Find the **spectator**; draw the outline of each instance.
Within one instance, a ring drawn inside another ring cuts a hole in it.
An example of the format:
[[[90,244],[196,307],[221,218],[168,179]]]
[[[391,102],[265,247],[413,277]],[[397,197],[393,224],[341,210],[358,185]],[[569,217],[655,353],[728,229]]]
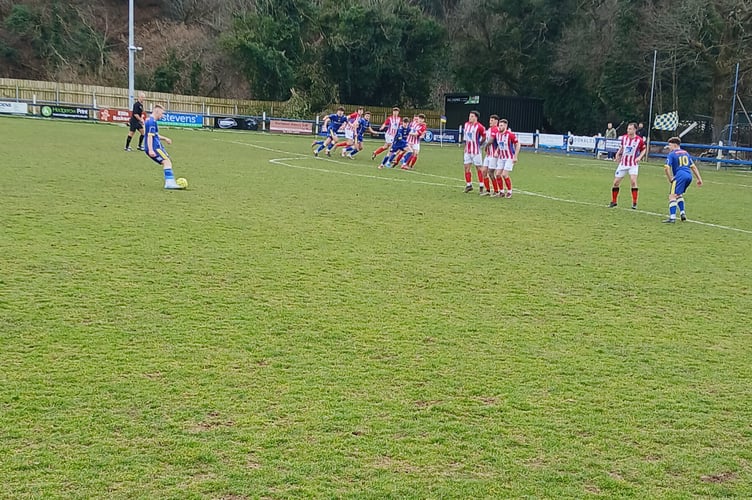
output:
[[[647,135],[647,133],[644,127],[644,123],[639,121],[637,130],[635,134],[641,137],[641,138],[646,139]]]
[[[613,128],[613,126],[612,122],[608,122],[606,131],[605,132],[605,136],[606,140],[612,139],[616,139],[617,137],[617,132],[615,128]],[[615,152],[608,152],[607,154],[607,158],[609,159],[613,159],[615,155]]]
[[[613,126],[612,122],[608,122],[607,127],[605,134],[605,138],[610,139],[616,139],[617,137],[617,133],[616,129],[613,128]]]

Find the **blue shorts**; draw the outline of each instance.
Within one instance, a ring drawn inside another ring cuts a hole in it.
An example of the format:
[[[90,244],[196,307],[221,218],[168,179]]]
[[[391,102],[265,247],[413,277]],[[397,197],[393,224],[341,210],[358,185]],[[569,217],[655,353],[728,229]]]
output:
[[[683,175],[675,176],[671,186],[671,194],[678,195],[683,195],[691,184],[692,182],[692,176]]]
[[[155,157],[151,157],[148,153],[148,147],[146,150],[146,154],[148,158],[152,160],[161,165],[165,159],[169,158],[169,154],[163,149],[161,148],[157,148],[154,150],[156,154],[156,156]]]
[[[390,152],[394,153],[403,150],[407,148],[407,142],[405,141],[395,141],[392,145]]]

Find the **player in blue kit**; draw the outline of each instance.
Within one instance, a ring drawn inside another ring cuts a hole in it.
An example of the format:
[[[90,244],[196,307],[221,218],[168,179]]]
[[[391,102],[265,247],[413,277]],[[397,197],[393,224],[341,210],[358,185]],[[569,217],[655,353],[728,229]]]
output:
[[[673,137],[668,140],[668,147],[670,151],[667,157],[664,170],[671,187],[669,195],[669,218],[663,221],[665,223],[675,223],[676,219],[677,207],[679,211],[681,220],[685,222],[686,218],[683,195],[692,182],[693,178],[693,173],[696,178],[698,187],[702,186],[703,182],[698,169],[688,153],[681,148],[681,139],[678,137]]]
[[[176,183],[172,169],[171,159],[161,144],[162,139],[168,145],[172,143],[171,139],[159,135],[157,121],[164,115],[164,108],[157,103],[153,108],[151,115],[145,122],[144,127],[146,135],[146,145],[145,152],[151,159],[163,167],[165,181],[164,188],[173,190],[184,189]]]
[[[327,150],[327,156],[330,156],[331,149],[332,149],[338,138],[337,133],[341,127],[346,122],[347,118],[344,114],[345,111],[343,107],[339,107],[336,113],[331,114],[324,118],[322,129],[326,130],[327,138],[323,141],[315,141],[312,146],[318,145],[318,148],[314,152],[314,156],[318,157],[318,155],[325,147]]]
[[[370,120],[371,113],[367,111],[360,117],[356,134],[356,140],[353,145],[345,149],[346,156],[351,159],[363,149],[363,141],[365,132],[369,131],[372,135],[378,133],[372,128]]]
[[[410,119],[406,117],[403,120],[402,124],[398,129],[391,147],[389,154],[385,156],[378,168],[381,169],[385,167],[387,168],[391,168],[395,157],[399,152],[404,152],[408,150],[407,140],[410,130]]]

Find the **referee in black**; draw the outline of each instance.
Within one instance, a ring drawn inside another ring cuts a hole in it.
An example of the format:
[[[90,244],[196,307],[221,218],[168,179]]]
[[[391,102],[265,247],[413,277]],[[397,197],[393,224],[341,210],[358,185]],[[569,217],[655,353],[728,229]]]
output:
[[[141,91],[138,96],[138,100],[133,104],[132,115],[129,122],[130,128],[127,138],[124,150],[128,152],[132,151],[130,145],[134,132],[138,131],[140,135],[139,139],[138,150],[143,151],[144,129],[144,120],[143,116],[144,110],[143,102],[145,98],[145,94]]]

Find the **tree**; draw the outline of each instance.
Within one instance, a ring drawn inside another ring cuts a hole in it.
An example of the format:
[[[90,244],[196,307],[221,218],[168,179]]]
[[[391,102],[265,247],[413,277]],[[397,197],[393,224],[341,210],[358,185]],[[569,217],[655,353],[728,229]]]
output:
[[[258,6],[256,11],[235,17],[233,33],[224,40],[224,45],[238,63],[249,82],[256,98],[275,100],[284,100],[290,97],[290,89],[295,86],[299,69],[305,62],[305,46],[312,19],[311,4],[302,0],[285,0],[277,2],[266,2]]]
[[[344,102],[389,106],[399,103],[407,102],[420,106],[428,102],[432,83],[435,79],[445,52],[446,34],[442,27],[433,19],[425,15],[419,8],[397,1],[386,1],[379,5],[352,5],[343,8],[340,4],[331,4],[322,13],[319,21],[324,43],[320,55],[320,62],[339,90],[339,98]]]
[[[680,86],[701,89],[711,110],[714,132],[714,140],[718,139],[728,119],[733,97],[733,83],[736,64],[740,62],[742,89],[746,87],[745,77],[752,72],[752,52],[748,51],[752,43],[752,3],[748,0],[664,0],[644,11],[644,21],[652,37],[641,45],[646,49],[653,47],[681,74]]]
[[[456,7],[454,15],[450,17],[450,41],[452,48],[452,71],[459,88],[471,92],[488,92],[545,98],[548,115],[552,118],[552,127],[563,130],[574,125],[565,110],[578,108],[575,104],[584,98],[578,92],[582,85],[571,86],[572,79],[562,79],[552,73],[555,49],[565,25],[575,11],[573,1],[537,0],[462,0]],[[561,102],[565,95],[574,106],[565,108],[550,106],[553,101]]]

